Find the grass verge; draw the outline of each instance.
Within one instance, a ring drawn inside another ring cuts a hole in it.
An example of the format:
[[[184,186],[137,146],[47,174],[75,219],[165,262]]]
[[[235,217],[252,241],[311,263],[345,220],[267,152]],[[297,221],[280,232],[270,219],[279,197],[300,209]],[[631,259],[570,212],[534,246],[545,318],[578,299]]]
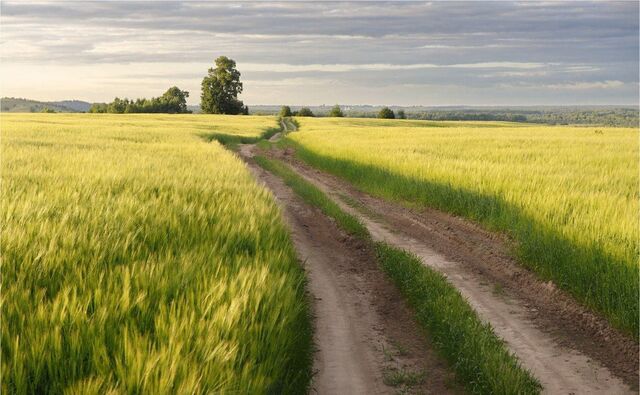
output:
[[[290,187],[304,200],[309,204],[319,208],[324,214],[334,219],[338,224],[342,228],[348,233],[355,236],[366,240],[370,239],[368,231],[358,219],[341,210],[339,206],[328,198],[321,190],[304,180],[287,166],[280,161],[268,159],[261,156],[256,156],[255,159],[258,164],[265,169],[277,175],[283,179],[286,185]]]
[[[223,145],[227,146],[231,146],[239,144],[253,144],[259,142],[260,140],[267,139],[267,140],[277,133],[280,132],[280,128],[273,127],[265,130],[262,134],[255,136],[243,136],[231,134],[219,133],[214,133],[203,135],[204,138],[210,141],[216,140]]]
[[[355,217],[345,212],[319,189],[299,176],[286,165],[279,161],[257,156],[256,161],[260,166],[278,176],[308,203],[318,208],[326,215],[334,219],[346,232],[367,242],[375,250],[379,265],[394,282],[413,309],[416,320],[430,335],[436,348],[455,370],[457,377],[470,392],[478,394],[535,394],[540,392],[542,386],[528,371],[521,367],[516,357],[508,351],[503,343],[494,333],[490,325],[484,324],[462,296],[447,280],[444,276],[422,264],[418,258],[402,250],[380,242],[374,242],[365,226]]]

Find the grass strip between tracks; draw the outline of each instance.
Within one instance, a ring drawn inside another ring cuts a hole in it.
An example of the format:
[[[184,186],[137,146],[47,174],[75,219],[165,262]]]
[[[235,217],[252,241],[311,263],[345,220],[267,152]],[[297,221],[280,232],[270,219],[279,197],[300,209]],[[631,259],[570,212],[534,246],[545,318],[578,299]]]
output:
[[[202,136],[207,140],[211,141],[215,140],[218,141],[221,145],[233,147],[238,144],[253,144],[259,141],[263,140],[267,140],[277,133],[281,131],[281,129],[277,127],[273,127],[265,130],[262,134],[255,136],[243,136],[231,134],[219,133],[213,133]]]
[[[262,168],[280,177],[307,203],[319,208],[324,214],[334,219],[339,226],[348,233],[365,241],[374,249],[380,266],[394,282],[413,309],[416,320],[429,334],[438,351],[450,364],[455,371],[457,377],[470,392],[480,394],[532,394],[540,392],[541,385],[529,372],[522,367],[516,357],[508,351],[504,344],[495,334],[489,324],[483,323],[461,294],[446,279],[442,274],[422,264],[416,256],[382,242],[374,242],[366,227],[355,217],[345,212],[321,190],[298,175],[285,164],[279,161],[256,155],[255,160]]]

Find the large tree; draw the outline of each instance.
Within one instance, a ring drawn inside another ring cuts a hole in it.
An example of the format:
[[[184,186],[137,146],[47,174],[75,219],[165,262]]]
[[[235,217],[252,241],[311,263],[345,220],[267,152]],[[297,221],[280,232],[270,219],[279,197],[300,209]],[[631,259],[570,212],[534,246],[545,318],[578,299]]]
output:
[[[164,112],[171,113],[188,113],[186,99],[189,95],[189,92],[180,90],[177,86],[173,86],[166,91],[158,100],[164,108]]]
[[[240,80],[240,73],[236,68],[236,62],[225,56],[220,56],[215,61],[215,68],[209,68],[208,73],[204,78],[202,82],[201,109],[202,113],[223,114],[239,114],[244,112],[243,102],[237,98],[244,88]]]

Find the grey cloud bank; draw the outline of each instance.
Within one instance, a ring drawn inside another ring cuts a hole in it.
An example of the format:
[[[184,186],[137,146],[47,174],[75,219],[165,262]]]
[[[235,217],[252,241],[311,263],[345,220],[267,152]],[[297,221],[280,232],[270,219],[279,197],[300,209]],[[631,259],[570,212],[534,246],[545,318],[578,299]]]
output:
[[[94,101],[109,101],[115,96],[138,97],[156,95],[175,84],[192,92],[191,103],[198,103],[200,80],[216,56],[223,54],[235,59],[246,83],[242,99],[249,104],[289,103],[293,104],[354,103],[416,105],[638,104],[638,2],[539,2],[525,3],[491,2],[260,3],[164,2],[76,2],[20,3],[2,1],[2,94],[48,100],[74,97]]]

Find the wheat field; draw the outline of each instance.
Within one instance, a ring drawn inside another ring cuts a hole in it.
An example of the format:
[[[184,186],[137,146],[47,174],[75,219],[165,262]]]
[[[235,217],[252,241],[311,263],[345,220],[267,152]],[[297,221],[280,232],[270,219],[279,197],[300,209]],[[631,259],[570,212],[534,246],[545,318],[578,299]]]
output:
[[[638,240],[640,236],[637,221],[639,206],[638,129],[629,128],[555,126],[493,122],[438,122],[395,120],[322,118],[299,118],[300,131],[289,135],[288,140],[297,147],[299,156],[309,163],[346,179],[365,191],[416,206],[430,206],[472,219],[493,230],[505,232],[514,239],[517,253],[525,265],[573,294],[581,301],[605,314],[614,325],[638,336]]]
[[[303,273],[296,260],[293,246],[271,193],[256,184],[240,160],[217,143],[204,140],[203,135],[219,132],[257,137],[277,124],[273,117],[60,114],[2,114],[2,195],[0,211],[2,222],[2,388],[4,393],[304,393],[310,377],[311,336]]]

